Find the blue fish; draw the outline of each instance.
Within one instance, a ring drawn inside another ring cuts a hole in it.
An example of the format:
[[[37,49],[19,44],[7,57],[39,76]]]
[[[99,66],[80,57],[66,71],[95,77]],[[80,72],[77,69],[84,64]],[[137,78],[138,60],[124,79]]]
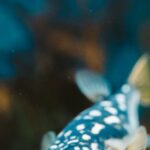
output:
[[[87,109],[82,112],[69,123],[54,139],[54,136],[49,136],[49,144],[45,150],[145,150],[147,142],[147,133],[145,127],[140,126],[138,116],[138,108],[139,104],[140,96],[139,92],[133,87],[129,85],[125,85],[121,87],[120,91],[113,95],[109,96],[105,99],[101,99],[91,107]]]

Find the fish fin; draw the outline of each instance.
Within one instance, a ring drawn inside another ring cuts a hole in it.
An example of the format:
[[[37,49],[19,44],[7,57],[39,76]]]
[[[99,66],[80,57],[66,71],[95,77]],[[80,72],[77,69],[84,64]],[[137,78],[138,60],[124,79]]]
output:
[[[42,139],[41,146],[41,150],[48,150],[48,148],[52,143],[53,145],[53,141],[54,142],[56,138],[56,134],[52,131],[50,131],[45,134],[44,135]]]
[[[100,74],[92,72],[93,71],[87,70],[80,70],[75,73],[75,81],[77,85],[80,90],[89,100],[93,102],[97,102],[101,97],[109,96],[111,92],[110,87],[110,86],[104,77],[103,78]]]
[[[106,150],[108,149],[109,150],[109,149],[114,150],[144,150],[146,149],[147,141],[147,133],[145,127],[139,127],[135,132],[134,134],[128,136],[123,139],[110,139],[105,142],[106,148]]]
[[[150,95],[149,91],[150,85],[150,57],[149,55],[145,53],[143,56],[141,56],[133,68],[129,76],[128,81],[129,83],[133,85],[140,91],[141,95],[141,103],[142,105],[150,107]]]
[[[128,82],[133,85],[141,84],[141,80],[139,80],[139,78],[142,79],[141,77],[141,73],[143,76],[143,71],[145,74],[145,70],[148,70],[149,56],[150,55],[145,54],[141,56],[133,68],[128,78]]]
[[[138,128],[135,133],[132,137],[129,144],[128,145],[126,149],[127,150],[146,150],[147,142],[147,132],[145,128],[145,127],[142,126]]]

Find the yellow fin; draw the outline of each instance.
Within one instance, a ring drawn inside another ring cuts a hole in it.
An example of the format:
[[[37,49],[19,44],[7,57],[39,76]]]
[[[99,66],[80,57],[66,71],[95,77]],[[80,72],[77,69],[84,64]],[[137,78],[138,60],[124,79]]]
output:
[[[150,56],[146,54],[144,54],[139,60],[136,64],[131,73],[128,79],[128,82],[136,87],[137,87],[141,94],[142,100],[141,99],[141,104],[145,105],[146,106],[150,105],[150,91],[149,93],[150,89]]]

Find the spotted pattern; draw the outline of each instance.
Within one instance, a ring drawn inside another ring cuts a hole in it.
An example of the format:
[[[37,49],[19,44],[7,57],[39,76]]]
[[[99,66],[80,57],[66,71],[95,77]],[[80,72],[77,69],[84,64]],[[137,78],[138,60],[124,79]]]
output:
[[[131,91],[132,93],[131,88],[125,86],[121,92],[107,98],[107,100],[104,100],[97,103],[91,107],[87,109],[82,112],[70,123],[67,126],[58,136],[55,142],[49,148],[49,150],[105,150],[105,140],[107,140],[111,138],[122,138],[128,134],[127,128],[125,127],[131,125],[129,124],[128,113],[128,106],[129,108],[128,102],[129,100],[127,96]]]

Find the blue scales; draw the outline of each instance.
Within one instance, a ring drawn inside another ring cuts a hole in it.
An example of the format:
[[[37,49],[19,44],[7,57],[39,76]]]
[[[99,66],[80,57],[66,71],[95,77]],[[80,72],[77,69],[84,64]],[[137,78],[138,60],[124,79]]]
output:
[[[48,150],[122,150],[129,149],[144,150],[146,147],[147,136],[145,128],[139,126],[138,115],[138,107],[140,98],[139,93],[136,89],[129,85],[124,85],[119,92],[102,100],[101,99],[95,104],[82,112],[65,127],[63,131],[61,131],[55,139],[49,146]]]

